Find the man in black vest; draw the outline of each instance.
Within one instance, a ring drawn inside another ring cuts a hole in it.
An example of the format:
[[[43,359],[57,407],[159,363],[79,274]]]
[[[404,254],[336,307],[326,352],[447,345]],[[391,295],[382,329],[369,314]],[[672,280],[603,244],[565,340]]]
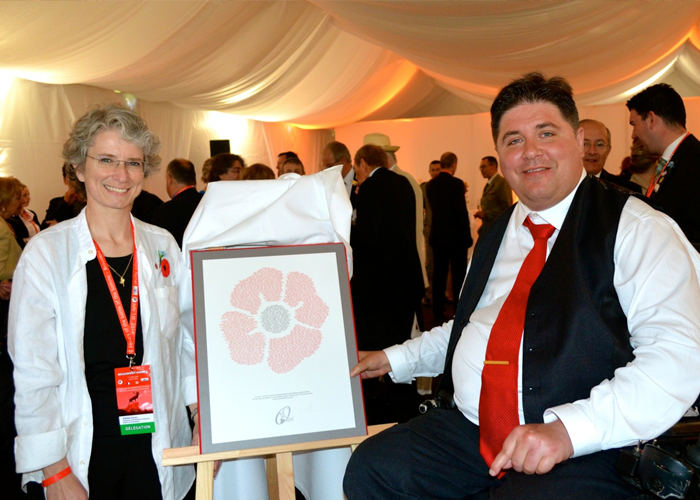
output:
[[[700,141],[686,130],[686,113],[682,97],[668,84],[657,84],[646,89],[633,97],[626,103],[630,113],[630,123],[633,128],[632,139],[638,139],[650,153],[661,155],[661,159],[657,165],[655,175],[646,194],[654,204],[658,205],[671,217],[676,221],[690,241],[700,250],[700,174]]]
[[[155,211],[152,223],[169,231],[173,236],[181,248],[185,230],[203,195],[196,190],[196,173],[194,165],[187,159],[175,159],[168,164],[166,172],[166,189],[171,200],[163,204]]]
[[[415,339],[377,352],[360,352],[361,361],[350,373],[367,378],[389,373],[397,383],[444,372],[438,392],[443,406],[367,440],[354,452],[345,475],[344,488],[349,500],[437,498],[442,499],[627,499],[639,494],[614,471],[619,448],[658,436],[678,421],[700,393],[700,327],[699,257],[675,223],[639,200],[585,175],[582,163],[583,137],[570,85],[561,78],[546,79],[539,73],[531,73],[503,88],[491,107],[492,133],[505,178],[520,199],[477,242],[454,320]],[[502,339],[502,316],[519,326],[507,347],[510,358],[494,358],[489,355]],[[516,403],[491,413],[481,411],[495,399]],[[489,375],[502,368],[508,374],[499,390]],[[540,252],[542,271],[532,272],[531,255]],[[503,435],[490,457],[486,445],[496,435]],[[503,432],[502,421],[516,421]],[[545,226],[550,231],[541,239],[538,235]]]

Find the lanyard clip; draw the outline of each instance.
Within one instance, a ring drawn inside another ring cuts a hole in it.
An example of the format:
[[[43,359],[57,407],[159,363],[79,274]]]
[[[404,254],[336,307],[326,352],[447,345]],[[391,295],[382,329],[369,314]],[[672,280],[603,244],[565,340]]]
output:
[[[126,357],[129,361],[129,368],[131,369],[134,363],[134,361],[135,355],[126,355]]]

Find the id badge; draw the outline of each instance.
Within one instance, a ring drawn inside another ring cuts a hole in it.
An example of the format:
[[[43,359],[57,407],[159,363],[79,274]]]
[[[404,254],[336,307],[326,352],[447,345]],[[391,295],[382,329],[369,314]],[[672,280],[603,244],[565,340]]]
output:
[[[150,370],[150,365],[115,368],[115,380],[120,430],[122,435],[142,434],[155,432],[155,427]]]

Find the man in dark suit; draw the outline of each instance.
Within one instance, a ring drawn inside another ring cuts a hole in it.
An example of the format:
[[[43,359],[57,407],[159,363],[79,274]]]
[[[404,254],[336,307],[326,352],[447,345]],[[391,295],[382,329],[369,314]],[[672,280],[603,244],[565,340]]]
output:
[[[151,223],[153,222],[153,217],[156,211],[163,203],[163,202],[158,196],[143,189],[134,200],[131,211],[131,214],[135,217],[144,222]]]
[[[351,283],[356,332],[360,351],[381,349],[410,338],[415,311],[423,294],[423,281],[415,238],[415,198],[410,184],[407,179],[388,170],[386,153],[378,145],[366,145],[359,149],[354,158],[355,178],[358,183],[356,206],[356,222],[351,231],[351,244],[353,252],[353,275]],[[368,420],[373,424],[387,422],[393,419],[407,420],[406,412],[416,413],[415,391],[409,395],[405,386],[396,386],[387,380],[380,388],[372,380],[364,386]]]
[[[513,204],[512,195],[512,191],[506,180],[498,172],[498,162],[496,158],[492,156],[487,156],[482,159],[479,167],[481,175],[487,180],[479,205],[480,209],[474,214],[475,217],[481,219],[482,223],[478,230],[479,235],[486,230],[489,224],[495,220]]]
[[[700,393],[700,323],[698,271],[700,258],[675,223],[640,200],[585,174],[582,163],[583,137],[571,86],[564,80],[531,73],[503,88],[491,106],[491,127],[503,174],[520,199],[479,238],[454,321],[380,352],[360,354],[361,361],[350,373],[372,378],[387,373],[398,383],[444,371],[438,392],[442,404],[426,414],[367,439],[354,452],[346,470],[344,489],[348,500],[477,499],[627,500],[640,494],[618,474],[615,465],[621,447],[656,438],[679,420]]]
[[[464,183],[459,179],[454,177],[458,161],[455,153],[447,152],[440,157],[441,172],[427,184],[426,190],[432,211],[432,223],[430,241],[433,251],[434,260],[433,283],[433,307],[434,323],[439,324],[445,321],[445,293],[448,271],[451,265],[453,292],[453,297],[456,303],[466,273],[468,248],[473,244],[466,204]]]
[[[196,190],[196,174],[194,165],[187,159],[175,159],[168,164],[166,172],[166,190],[171,200],[163,204],[155,211],[152,223],[169,231],[174,237],[181,248],[182,240],[186,228],[203,195]]]
[[[654,177],[646,194],[654,204],[658,205],[671,217],[676,221],[695,248],[700,250],[700,197],[698,193],[700,189],[700,141],[686,130],[686,112],[682,97],[668,84],[657,84],[646,89],[633,97],[626,103],[630,113],[630,123],[633,127],[632,138],[638,139],[650,153],[661,155]]]
[[[611,183],[629,190],[633,192],[641,194],[641,187],[637,184],[610,173],[604,168],[608,156],[611,150],[611,135],[610,131],[603,123],[596,120],[588,119],[580,120],[580,125],[583,129],[584,133],[584,167],[588,174],[599,178],[604,181]]]

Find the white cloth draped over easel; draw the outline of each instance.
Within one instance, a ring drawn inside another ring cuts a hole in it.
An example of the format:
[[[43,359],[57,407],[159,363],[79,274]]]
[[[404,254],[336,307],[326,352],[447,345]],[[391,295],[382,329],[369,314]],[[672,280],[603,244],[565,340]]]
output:
[[[184,235],[182,249],[186,263],[190,266],[189,252],[196,249],[237,246],[271,246],[342,242],[346,248],[349,270],[351,274],[352,253],[349,244],[352,208],[340,174],[341,167],[334,167],[313,175],[303,176],[288,174],[277,180],[249,181],[222,181],[209,184],[206,193],[194,214]],[[349,447],[322,451],[295,453],[293,457],[296,486],[308,500],[343,500],[342,479],[350,453]],[[268,493],[264,460],[254,458],[225,462],[214,482],[214,500],[268,500]]]

